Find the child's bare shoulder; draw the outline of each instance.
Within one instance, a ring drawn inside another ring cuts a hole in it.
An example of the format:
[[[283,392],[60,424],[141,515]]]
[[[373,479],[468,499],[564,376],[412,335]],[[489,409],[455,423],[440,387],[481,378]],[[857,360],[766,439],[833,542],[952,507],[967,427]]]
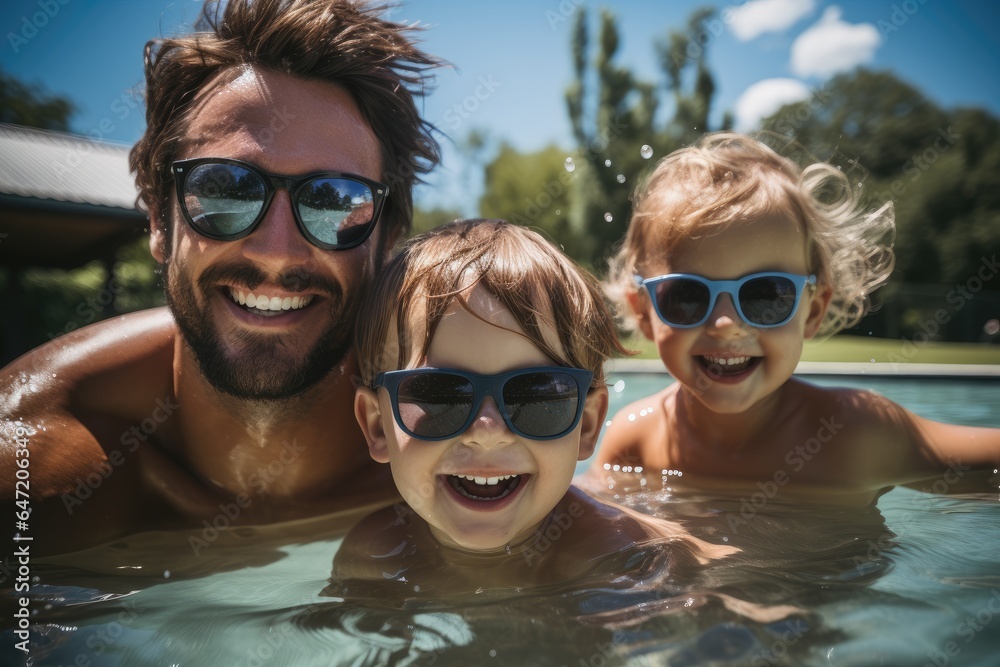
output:
[[[849,387],[822,387],[798,380],[792,380],[797,395],[800,414],[812,428],[806,435],[822,443],[833,460],[828,461],[831,473],[837,468],[836,461],[840,461],[857,482],[864,482],[859,478],[871,477],[872,484],[898,483],[915,465],[919,465],[919,446],[914,415],[895,402],[871,390]]]
[[[612,418],[604,434],[594,468],[599,468],[606,463],[624,465],[642,465],[642,463],[663,456],[665,439],[667,435],[666,422],[667,404],[671,402],[677,389],[676,383],[661,391],[633,402],[620,409]]]

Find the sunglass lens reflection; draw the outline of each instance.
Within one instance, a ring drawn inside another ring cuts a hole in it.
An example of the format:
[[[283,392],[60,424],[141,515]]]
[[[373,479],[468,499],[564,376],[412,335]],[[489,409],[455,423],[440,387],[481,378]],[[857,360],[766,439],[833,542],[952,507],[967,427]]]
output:
[[[796,289],[794,283],[786,278],[778,277],[763,277],[749,281],[741,287],[739,294],[741,308],[744,314],[751,323],[769,325],[780,323],[788,318],[795,303],[796,295]]]
[[[226,235],[237,234],[247,229],[260,212],[266,192],[265,185],[255,173],[236,165],[224,164],[203,164],[194,168],[188,175],[185,184],[184,204],[192,221],[200,228],[211,233]]]
[[[567,430],[576,416],[579,397],[578,388],[575,379],[568,374],[550,372],[546,373],[533,373],[512,377],[505,385],[503,391],[504,401],[511,422],[525,435],[542,438],[555,436]]]
[[[400,382],[397,395],[398,408],[401,420],[408,430],[416,435],[431,438],[443,438],[454,434],[466,423],[471,410],[473,398],[473,387],[470,381],[463,377],[441,373],[409,375]]]
[[[707,286],[694,280],[680,278],[661,282],[656,288],[657,299],[659,308],[662,315],[669,322],[684,325],[688,325],[701,321],[707,314],[710,292]]]

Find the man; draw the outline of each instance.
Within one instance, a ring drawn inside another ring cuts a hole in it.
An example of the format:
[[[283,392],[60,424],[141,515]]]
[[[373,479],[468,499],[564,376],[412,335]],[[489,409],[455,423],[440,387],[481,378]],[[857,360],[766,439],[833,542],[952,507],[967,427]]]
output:
[[[373,9],[354,3],[313,0],[231,0],[222,10],[205,8],[196,34],[152,41],[146,46],[147,130],[129,155],[143,204],[149,209],[151,254],[163,265],[168,307],[117,318],[60,338],[18,359],[0,373],[0,486],[6,499],[31,501],[29,532],[40,540],[58,535],[63,546],[97,541],[138,528],[196,525],[223,512],[232,524],[274,521],[394,499],[391,478],[371,461],[353,414],[355,362],[351,350],[354,322],[363,292],[392,246],[410,225],[414,176],[435,166],[439,148],[413,104],[436,60],[415,48],[402,26],[383,21]],[[17,480],[30,481],[29,499],[18,493]]]

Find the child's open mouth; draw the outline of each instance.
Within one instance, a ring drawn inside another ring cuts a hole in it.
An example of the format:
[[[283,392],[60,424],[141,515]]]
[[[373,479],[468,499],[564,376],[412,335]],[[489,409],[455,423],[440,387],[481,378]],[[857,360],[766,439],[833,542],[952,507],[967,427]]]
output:
[[[761,357],[742,356],[734,357],[726,357],[706,356],[702,355],[697,357],[699,361],[713,379],[730,378],[736,378],[748,372],[760,362]]]
[[[506,475],[494,477],[483,477],[467,475],[446,475],[447,483],[453,490],[466,499],[479,502],[496,502],[512,494],[520,486],[522,475]]]

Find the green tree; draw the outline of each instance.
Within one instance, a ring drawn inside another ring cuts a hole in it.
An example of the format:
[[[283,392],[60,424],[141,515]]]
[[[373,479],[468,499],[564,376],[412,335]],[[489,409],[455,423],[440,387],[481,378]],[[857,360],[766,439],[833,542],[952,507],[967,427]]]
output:
[[[411,237],[429,230],[441,225],[463,217],[462,212],[456,209],[449,209],[437,207],[427,209],[420,207],[414,207],[413,223],[410,235]]]
[[[861,69],[834,77],[806,101],[784,107],[762,123],[763,128],[801,146],[807,156],[825,160],[851,172],[864,187],[863,195],[871,205],[892,200],[895,208],[897,231],[895,246],[896,266],[890,284],[884,291],[885,311],[862,323],[861,333],[874,328],[878,334],[909,336],[930,331],[952,340],[980,340],[985,321],[1000,313],[1000,279],[990,267],[991,258],[1000,251],[1000,120],[982,109],[941,109],[914,87],[889,73]]]
[[[642,174],[650,167],[652,155],[660,157],[693,140],[708,130],[708,118],[715,89],[714,80],[706,64],[706,47],[699,42],[699,35],[708,34],[707,23],[714,18],[714,9],[703,8],[694,12],[683,29],[670,31],[666,38],[655,43],[666,84],[662,87],[639,80],[627,69],[614,63],[620,42],[615,16],[606,9],[600,15],[600,31],[592,71],[589,63],[591,47],[586,12],[582,7],[576,14],[571,40],[575,77],[566,94],[567,108],[577,146],[572,165],[581,172],[575,183],[571,226],[579,237],[580,261],[599,267],[625,232],[630,212],[630,196]],[[661,127],[657,127],[656,116],[664,92],[674,109],[674,115]]]
[[[549,146],[539,151],[523,154],[506,144],[501,144],[498,154],[486,169],[487,186],[479,204],[481,215],[492,218],[503,218],[520,225],[535,227],[561,246],[572,256],[579,257],[582,250],[581,237],[572,230],[569,219],[570,193],[576,174],[565,169],[566,151],[555,146]]]
[[[59,131],[68,131],[70,119],[76,113],[76,107],[69,99],[55,95],[51,95],[38,86],[31,86],[12,76],[0,69],[0,122],[9,123]]]

